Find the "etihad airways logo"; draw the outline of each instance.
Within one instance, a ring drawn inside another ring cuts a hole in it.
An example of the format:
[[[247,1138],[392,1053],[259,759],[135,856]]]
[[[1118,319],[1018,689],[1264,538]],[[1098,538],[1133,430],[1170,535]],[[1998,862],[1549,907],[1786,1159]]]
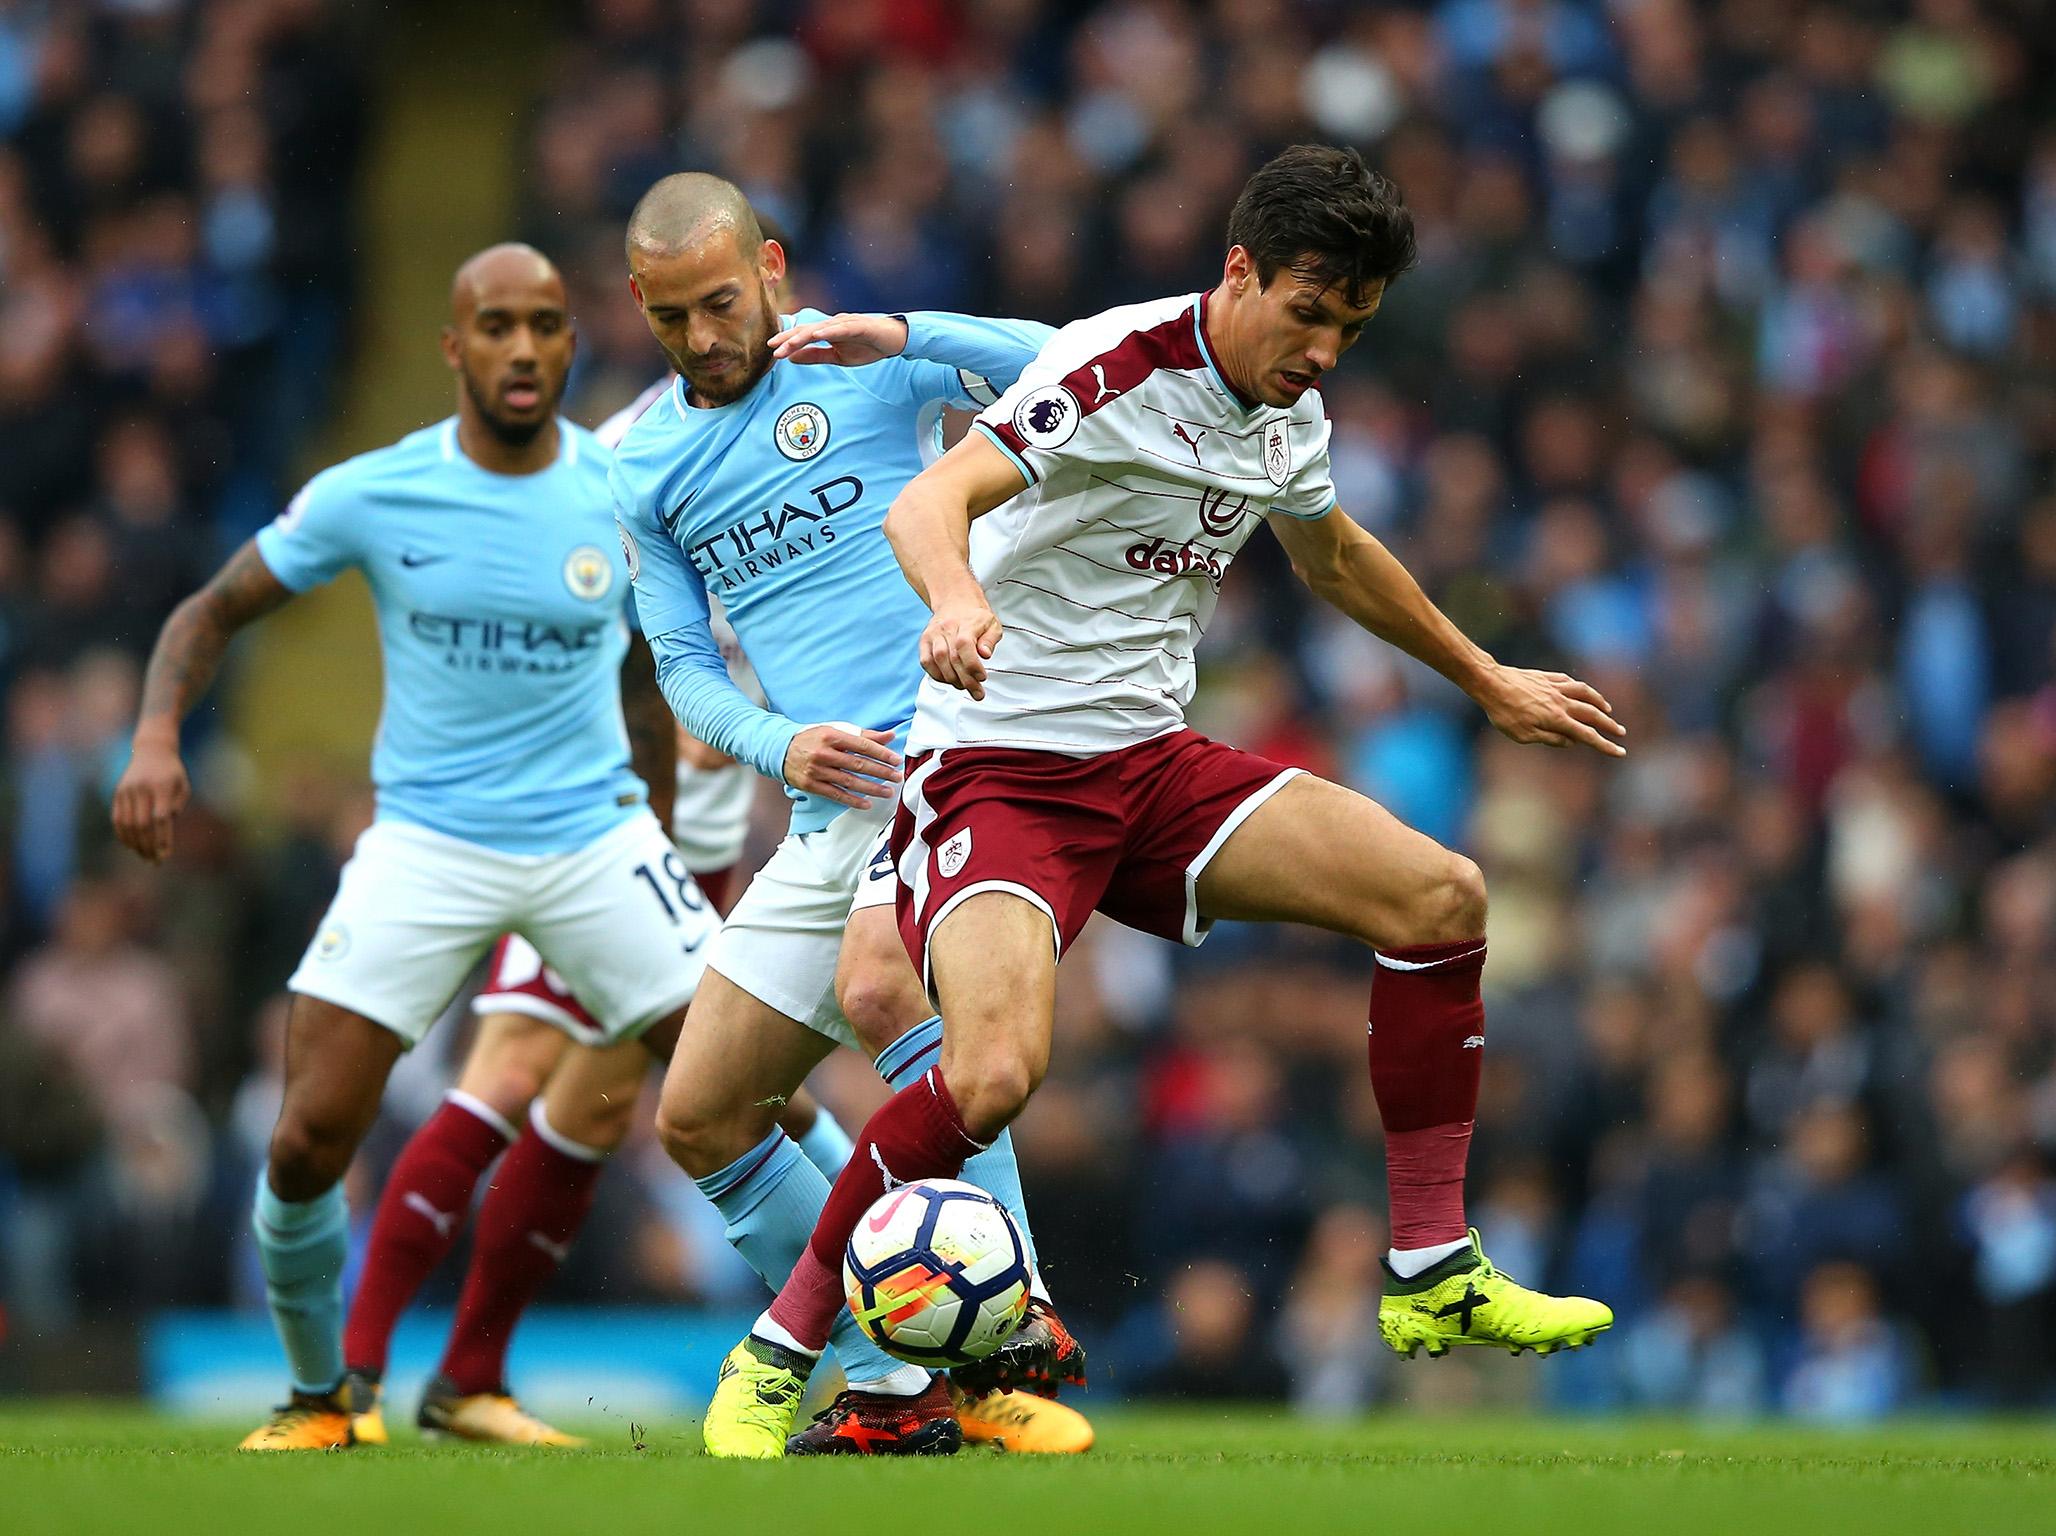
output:
[[[682,528],[684,505],[666,518],[667,528],[712,590],[730,593],[750,580],[833,543],[839,532],[829,520],[859,504],[865,490],[860,479],[844,474],[824,482],[774,508],[766,509],[698,538]]]
[[[601,647],[612,620],[603,620],[581,625],[558,625],[533,621],[514,622],[440,615],[416,611],[408,615],[408,629],[416,639],[443,650],[445,664],[457,670],[510,673],[565,671],[581,663],[585,655]]]

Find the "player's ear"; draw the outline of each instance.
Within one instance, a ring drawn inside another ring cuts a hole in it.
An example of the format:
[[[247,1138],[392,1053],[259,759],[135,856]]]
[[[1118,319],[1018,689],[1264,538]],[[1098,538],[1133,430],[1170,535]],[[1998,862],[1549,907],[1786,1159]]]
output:
[[[441,328],[439,340],[441,351],[447,366],[453,371],[461,371],[462,364],[460,335],[455,325],[446,325]]]
[[[1225,259],[1223,277],[1226,284],[1238,294],[1246,292],[1249,283],[1255,275],[1254,263],[1245,247],[1238,244],[1231,247]]]
[[[628,277],[628,285],[638,307],[642,307],[644,302],[637,279],[631,272]]]
[[[767,238],[760,249],[759,258],[760,271],[767,286],[775,289],[783,282],[787,271],[787,257],[778,241]]]

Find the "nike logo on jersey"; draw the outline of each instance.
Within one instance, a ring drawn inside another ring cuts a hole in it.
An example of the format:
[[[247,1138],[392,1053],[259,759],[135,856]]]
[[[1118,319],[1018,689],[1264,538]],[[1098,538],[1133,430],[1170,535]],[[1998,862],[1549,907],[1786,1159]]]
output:
[[[1094,363],[1090,370],[1098,385],[1098,393],[1092,403],[1095,407],[1102,401],[1119,393],[1107,385],[1103,370],[1103,365]]]
[[[438,1236],[448,1238],[457,1222],[457,1214],[442,1211],[435,1207],[424,1197],[417,1192],[409,1191],[403,1197],[403,1205],[428,1219],[437,1232]]]
[[[426,554],[415,551],[404,551],[399,558],[403,567],[411,569],[441,562],[452,557],[447,554]]]
[[[1200,464],[1199,440],[1209,433],[1210,429],[1200,428],[1197,437],[1189,432],[1183,422],[1173,421],[1171,430],[1173,434],[1186,444],[1191,449],[1196,466]]]

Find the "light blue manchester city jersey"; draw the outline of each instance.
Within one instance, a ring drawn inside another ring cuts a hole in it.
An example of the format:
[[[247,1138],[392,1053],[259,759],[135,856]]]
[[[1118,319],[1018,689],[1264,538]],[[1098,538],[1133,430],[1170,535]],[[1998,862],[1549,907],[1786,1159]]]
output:
[[[353,566],[366,574],[376,605],[384,665],[384,707],[372,761],[380,818],[408,822],[507,853],[542,854],[577,849],[643,809],[645,788],[631,770],[618,681],[628,633],[624,611],[628,582],[608,489],[608,453],[588,431],[559,420],[561,452],[550,468],[525,476],[488,472],[462,453],[454,418],[321,472],[257,539],[259,553],[280,582],[297,592],[322,584]]]
[[[836,721],[905,734],[919,683],[918,639],[929,614],[898,568],[881,526],[893,499],[922,467],[938,404],[984,405],[1010,384],[1054,332],[1041,324],[915,313],[904,355],[859,368],[777,361],[746,396],[721,408],[692,407],[681,380],[644,412],[615,449],[612,485],[643,629],[650,640],[666,695],[689,732],[779,780],[791,738],[807,725]],[[768,712],[735,688],[708,627],[708,593],[718,596],[770,703]],[[841,810],[835,803],[788,790],[795,800],[794,831],[819,830]],[[827,318],[806,310],[798,321]]]

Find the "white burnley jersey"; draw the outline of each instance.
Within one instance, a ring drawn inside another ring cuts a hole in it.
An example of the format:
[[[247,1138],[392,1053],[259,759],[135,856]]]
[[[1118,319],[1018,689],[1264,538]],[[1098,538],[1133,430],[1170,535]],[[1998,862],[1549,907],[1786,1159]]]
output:
[[[1205,341],[1205,294],[1118,308],[1064,327],[975,427],[1001,448],[1029,482],[1024,491],[971,524],[970,563],[1005,631],[988,665],[984,701],[931,679],[923,682],[908,746],[913,754],[956,745],[1001,746],[1093,756],[1179,730],[1195,684],[1194,649],[1213,613],[1222,581],[1236,553],[1267,514],[1322,518],[1336,505],[1329,473],[1329,428],[1317,390],[1308,389],[1291,409],[1245,403],[1222,376]]]

